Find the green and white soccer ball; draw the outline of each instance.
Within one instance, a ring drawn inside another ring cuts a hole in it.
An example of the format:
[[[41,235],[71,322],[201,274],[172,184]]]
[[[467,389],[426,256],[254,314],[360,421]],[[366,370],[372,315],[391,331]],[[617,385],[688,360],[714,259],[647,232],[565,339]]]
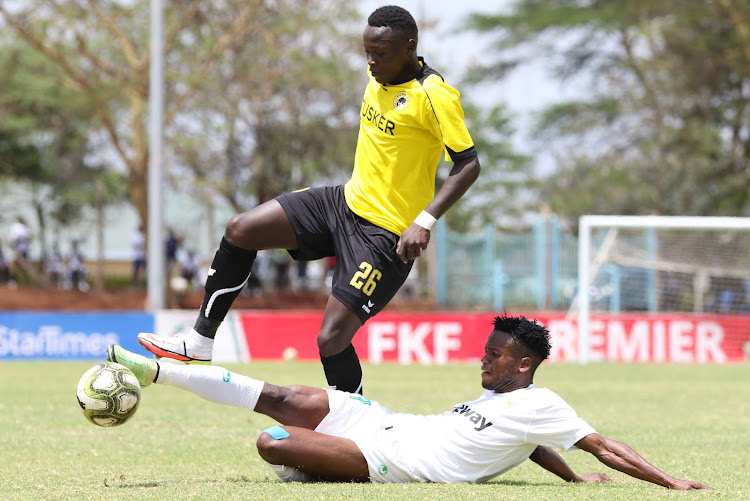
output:
[[[84,373],[78,383],[76,394],[78,402],[86,418],[95,425],[106,427],[112,427],[120,425],[129,420],[137,411],[140,401],[141,390],[137,379],[131,370],[120,364],[109,362],[104,362],[92,367]]]

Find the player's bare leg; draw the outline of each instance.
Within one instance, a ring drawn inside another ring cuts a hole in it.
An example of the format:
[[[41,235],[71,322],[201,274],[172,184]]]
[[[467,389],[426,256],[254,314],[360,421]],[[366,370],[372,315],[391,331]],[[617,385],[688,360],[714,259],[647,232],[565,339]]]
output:
[[[365,482],[369,480],[368,465],[360,450],[352,440],[323,434],[308,429],[291,426],[286,426],[277,431],[270,429],[262,433],[257,441],[258,454],[270,464],[291,467],[324,481]]]
[[[368,466],[360,450],[352,440],[327,435],[313,431],[321,422],[329,412],[329,402],[327,390],[305,386],[294,386],[280,387],[266,382],[254,410],[273,418],[284,426],[271,428],[262,432],[257,441],[258,453],[282,479],[307,481],[312,480],[365,482],[369,480]]]
[[[246,212],[234,215],[227,224],[225,231],[225,238],[238,247],[250,250],[273,249],[286,249],[293,250],[297,249],[297,238],[291,223],[284,210],[278,201],[274,199],[262,204]]]

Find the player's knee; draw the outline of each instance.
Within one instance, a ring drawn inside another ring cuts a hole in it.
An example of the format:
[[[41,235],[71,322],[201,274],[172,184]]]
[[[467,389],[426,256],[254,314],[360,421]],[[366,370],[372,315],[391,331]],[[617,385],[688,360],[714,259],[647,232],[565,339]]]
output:
[[[359,325],[348,325],[342,322],[332,323],[322,328],[319,333],[317,339],[318,348],[322,356],[332,356],[340,353],[350,346],[353,338],[358,329]]]
[[[320,355],[324,357],[328,357],[336,355],[345,350],[351,343],[351,339],[347,336],[334,332],[327,331],[320,333],[317,339],[317,342]]]
[[[331,334],[322,330],[318,335],[317,340],[317,344],[319,349],[322,353],[322,350],[330,345],[333,338]]]
[[[225,230],[225,236],[230,242],[235,243],[241,240],[243,236],[248,230],[247,228],[246,213],[240,213],[231,217],[227,223]]]
[[[284,464],[285,453],[286,447],[282,440],[280,440],[267,431],[261,433],[256,442],[256,447],[261,458],[272,464]]]

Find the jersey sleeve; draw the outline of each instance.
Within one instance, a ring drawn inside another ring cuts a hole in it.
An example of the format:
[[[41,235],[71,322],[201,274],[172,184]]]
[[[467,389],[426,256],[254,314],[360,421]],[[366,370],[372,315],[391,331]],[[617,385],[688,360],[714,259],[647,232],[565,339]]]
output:
[[[527,441],[534,444],[566,450],[575,449],[575,443],[588,435],[596,432],[588,423],[578,416],[573,409],[566,405],[557,409],[534,421],[528,432]]]
[[[460,92],[446,84],[440,77],[432,76],[426,81],[424,87],[429,97],[430,104],[439,128],[438,132],[442,138],[446,153],[445,157],[447,161],[456,161],[476,156],[475,146],[465,123],[465,115],[460,102]]]

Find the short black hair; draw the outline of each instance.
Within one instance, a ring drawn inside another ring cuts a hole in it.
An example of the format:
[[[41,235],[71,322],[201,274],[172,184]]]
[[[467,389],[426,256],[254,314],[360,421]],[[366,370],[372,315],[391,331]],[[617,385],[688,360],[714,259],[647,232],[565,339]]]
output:
[[[368,18],[368,25],[374,27],[389,27],[396,31],[404,34],[407,38],[411,38],[417,41],[418,33],[418,27],[412,15],[405,9],[401,7],[393,5],[376,8]]]
[[[530,351],[534,356],[537,365],[549,357],[551,349],[549,331],[535,320],[530,320],[522,316],[510,316],[505,314],[494,318],[494,330],[509,334],[513,338],[516,343]]]

